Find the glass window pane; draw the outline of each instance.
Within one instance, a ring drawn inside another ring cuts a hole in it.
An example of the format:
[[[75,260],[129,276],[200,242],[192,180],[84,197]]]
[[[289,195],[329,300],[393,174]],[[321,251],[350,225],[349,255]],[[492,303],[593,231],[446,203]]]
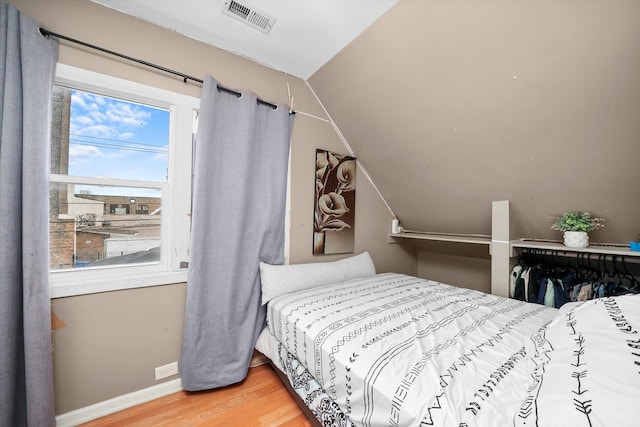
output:
[[[50,270],[60,270],[85,267],[156,262],[160,261],[161,233],[161,191],[155,189],[78,185],[58,183],[50,183]]]
[[[168,166],[169,123],[170,114],[168,110],[59,86],[54,86],[52,120],[51,173],[87,177],[107,177],[117,179],[163,182],[167,182]]]
[[[159,182],[166,182],[168,173],[169,110],[55,85],[52,110],[51,173],[62,175],[97,178],[106,185],[90,185],[52,183],[50,189],[50,270],[61,270],[85,267],[156,262],[160,261],[162,201],[160,189],[117,187],[107,185],[111,179]]]

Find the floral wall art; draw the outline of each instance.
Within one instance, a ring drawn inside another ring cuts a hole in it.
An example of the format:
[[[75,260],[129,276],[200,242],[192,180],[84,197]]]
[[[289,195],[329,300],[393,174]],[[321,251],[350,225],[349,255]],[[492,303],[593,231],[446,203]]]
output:
[[[336,154],[325,150],[317,149],[316,152],[313,248],[313,255],[329,254],[352,253],[354,249],[355,190],[356,184],[356,158],[349,156]]]

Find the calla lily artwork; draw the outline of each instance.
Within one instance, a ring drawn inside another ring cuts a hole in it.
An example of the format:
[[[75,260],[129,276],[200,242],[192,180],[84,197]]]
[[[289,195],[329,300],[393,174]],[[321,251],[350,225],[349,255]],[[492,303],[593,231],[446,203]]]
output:
[[[316,149],[316,155],[313,250],[313,255],[345,253],[352,253],[354,249],[354,236],[356,169],[356,159],[350,156],[338,155],[326,150]]]

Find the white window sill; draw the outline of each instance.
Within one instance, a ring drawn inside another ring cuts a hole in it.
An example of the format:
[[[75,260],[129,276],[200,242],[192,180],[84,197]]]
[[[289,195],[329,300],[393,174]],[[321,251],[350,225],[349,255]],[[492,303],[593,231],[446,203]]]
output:
[[[187,281],[187,269],[174,272],[159,272],[121,275],[119,274],[111,274],[111,271],[105,271],[105,275],[80,282],[75,280],[63,282],[60,278],[54,277],[55,273],[51,275],[50,299],[91,294],[103,292],[172,284],[183,283]]]

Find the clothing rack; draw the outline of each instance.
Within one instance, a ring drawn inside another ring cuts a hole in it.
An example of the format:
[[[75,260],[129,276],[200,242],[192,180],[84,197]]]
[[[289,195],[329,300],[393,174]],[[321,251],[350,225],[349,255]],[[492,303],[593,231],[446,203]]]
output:
[[[524,248],[521,253],[517,264],[512,268],[510,294],[514,298],[558,308],[568,301],[583,301],[587,299],[636,293],[640,293],[640,271],[637,257],[615,254],[580,252],[568,252],[560,250],[529,248]],[[629,266],[625,259],[629,258],[635,261],[633,266]]]
[[[588,252],[577,252],[568,250],[540,248],[521,248],[523,254],[546,256],[553,260],[559,258],[575,259],[582,263],[600,260],[599,261],[605,262],[609,260],[616,262],[620,260],[625,263],[637,264],[640,265],[640,258],[636,256],[628,256],[623,254],[619,254]]]
[[[190,81],[203,85],[203,80],[181,72],[143,60],[120,53],[98,46],[76,39],[57,33],[45,29],[41,27],[39,30],[40,34],[45,37],[53,37],[70,42],[105,53],[152,68],[171,74],[181,77],[184,83]],[[240,97],[242,93],[220,85],[216,85],[218,90]],[[270,107],[275,110],[279,107],[275,104],[257,98],[257,103]],[[295,114],[295,111],[290,111],[290,114]]]

